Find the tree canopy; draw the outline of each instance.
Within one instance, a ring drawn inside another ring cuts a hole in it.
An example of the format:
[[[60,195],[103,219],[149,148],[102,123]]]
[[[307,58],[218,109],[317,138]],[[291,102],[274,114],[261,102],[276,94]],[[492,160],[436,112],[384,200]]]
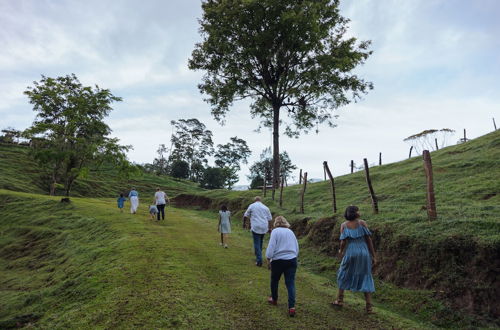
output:
[[[32,126],[25,130],[23,135],[36,141],[33,145],[35,157],[41,166],[50,175],[50,193],[54,194],[57,186],[64,185],[65,195],[69,195],[73,183],[81,175],[87,174],[93,167],[97,167],[105,162],[114,164],[121,169],[131,169],[124,153],[132,147],[118,145],[118,139],[109,137],[111,130],[103,120],[112,110],[111,104],[122,99],[113,95],[109,90],[98,87],[83,86],[74,74],[54,78],[43,76],[39,82],[35,82],[25,92],[37,114]]]
[[[275,0],[207,0],[202,3],[203,15],[200,20],[202,41],[195,45],[189,64],[190,69],[205,71],[199,89],[207,96],[206,100],[212,107],[212,116],[221,123],[235,100],[250,98],[252,102],[250,111],[252,116],[261,118],[263,125],[273,127],[273,185],[277,186],[279,178],[279,129],[281,122],[285,127],[285,134],[296,137],[302,131],[308,131],[322,122],[334,126],[332,110],[358,99],[371,88],[372,84],[358,77],[352,70],[365,61],[371,53],[368,41],[359,42],[353,37],[345,37],[348,20],[339,14],[339,0],[307,0],[297,1]],[[283,107],[288,118],[283,118],[281,111]]]

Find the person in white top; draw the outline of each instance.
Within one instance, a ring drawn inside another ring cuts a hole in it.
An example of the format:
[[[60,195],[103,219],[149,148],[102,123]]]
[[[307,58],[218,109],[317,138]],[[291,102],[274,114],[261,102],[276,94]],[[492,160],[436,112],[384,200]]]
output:
[[[295,235],[293,231],[289,229],[290,225],[283,216],[277,216],[274,221],[274,229],[272,230],[268,246],[266,250],[266,257],[271,269],[271,279],[270,283],[271,291],[271,295],[268,299],[268,302],[273,305],[277,305],[278,295],[278,285],[282,274],[284,274],[286,287],[288,292],[288,300],[289,316],[295,316],[295,277],[297,266],[297,259],[299,251],[298,243]]]
[[[161,220],[160,219],[160,213],[161,215],[161,219],[164,220],[165,218],[165,208],[167,201],[169,201],[168,197],[165,192],[164,192],[158,187],[154,197],[155,197],[156,206],[158,210],[157,217],[157,221]]]
[[[254,251],[256,258],[256,265],[260,267],[262,266],[262,251],[264,236],[269,230],[269,223],[272,219],[271,213],[268,207],[263,204],[260,196],[255,196],[255,202],[250,205],[244,214],[244,226],[248,218],[250,221],[250,228],[252,232],[253,238],[254,247]]]

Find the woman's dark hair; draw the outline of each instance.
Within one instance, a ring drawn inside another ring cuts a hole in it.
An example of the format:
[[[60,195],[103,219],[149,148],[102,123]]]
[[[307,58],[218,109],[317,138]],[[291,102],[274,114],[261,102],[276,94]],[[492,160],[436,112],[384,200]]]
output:
[[[228,210],[226,205],[221,205],[221,211],[226,212]]]
[[[120,193],[120,197],[124,197],[124,194],[122,193]]]
[[[351,221],[356,220],[358,217],[359,208],[356,206],[348,206],[345,211],[344,216],[346,220]]]

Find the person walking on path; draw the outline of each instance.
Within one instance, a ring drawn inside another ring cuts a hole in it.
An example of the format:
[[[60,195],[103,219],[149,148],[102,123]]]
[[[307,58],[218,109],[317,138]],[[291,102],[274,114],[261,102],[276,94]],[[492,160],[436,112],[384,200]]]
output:
[[[250,205],[244,214],[244,224],[249,219],[250,223],[250,227],[253,237],[254,251],[256,258],[256,266],[261,267],[262,265],[262,250],[265,233],[269,232],[269,223],[272,219],[271,213],[268,207],[261,202],[261,196],[255,196],[255,202]]]
[[[126,198],[125,198],[123,193],[120,193],[120,195],[117,200],[117,205],[121,213],[122,212],[123,214],[124,203],[126,200]]]
[[[364,292],[366,303],[366,312],[370,314],[373,313],[371,295],[375,290],[372,274],[372,263],[376,263],[376,256],[370,232],[365,221],[360,219],[359,207],[353,206],[348,206],[344,215],[347,221],[341,224],[341,230],[339,255],[342,259],[337,275],[338,293],[338,297],[332,304],[336,307],[343,307],[344,290],[349,290],[355,292]]]
[[[231,212],[228,210],[226,205],[222,205],[220,210],[219,213],[218,232],[220,233],[221,239],[220,245],[225,247],[223,248],[228,248],[227,241],[227,236],[230,232],[231,234],[231,229],[230,218]]]
[[[158,210],[157,217],[157,221],[160,221],[160,213],[161,215],[161,219],[164,220],[165,218],[165,208],[167,201],[169,201],[167,194],[164,192],[158,187],[156,190],[155,197],[156,205]]]
[[[133,187],[129,193],[128,197],[130,201],[131,206],[130,211],[132,214],[136,214],[139,204],[139,194]]]
[[[282,216],[277,216],[274,221],[274,229],[272,230],[268,246],[266,250],[266,256],[268,263],[270,262],[271,274],[270,286],[271,290],[271,295],[267,301],[272,305],[277,305],[278,297],[278,285],[282,274],[284,274],[285,282],[288,293],[288,314],[292,317],[296,315],[295,306],[295,277],[297,266],[297,259],[299,251],[298,241],[293,231],[289,229],[290,225],[286,219]]]

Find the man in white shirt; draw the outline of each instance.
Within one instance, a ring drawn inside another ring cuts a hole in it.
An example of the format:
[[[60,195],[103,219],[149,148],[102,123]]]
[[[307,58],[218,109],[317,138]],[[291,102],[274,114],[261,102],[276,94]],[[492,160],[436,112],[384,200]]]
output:
[[[155,190],[157,190],[155,194],[155,203],[157,207],[158,211],[157,216],[157,221],[161,220],[160,219],[160,213],[163,221],[165,218],[165,209],[166,203],[168,200],[168,198],[165,192],[163,192],[159,187]]]
[[[264,236],[269,230],[269,223],[272,219],[271,213],[268,207],[264,205],[261,201],[261,196],[255,197],[255,202],[250,205],[244,214],[244,218],[250,219],[250,224],[253,237],[254,248],[254,252],[256,257],[256,265],[260,267],[262,266],[262,251]]]

